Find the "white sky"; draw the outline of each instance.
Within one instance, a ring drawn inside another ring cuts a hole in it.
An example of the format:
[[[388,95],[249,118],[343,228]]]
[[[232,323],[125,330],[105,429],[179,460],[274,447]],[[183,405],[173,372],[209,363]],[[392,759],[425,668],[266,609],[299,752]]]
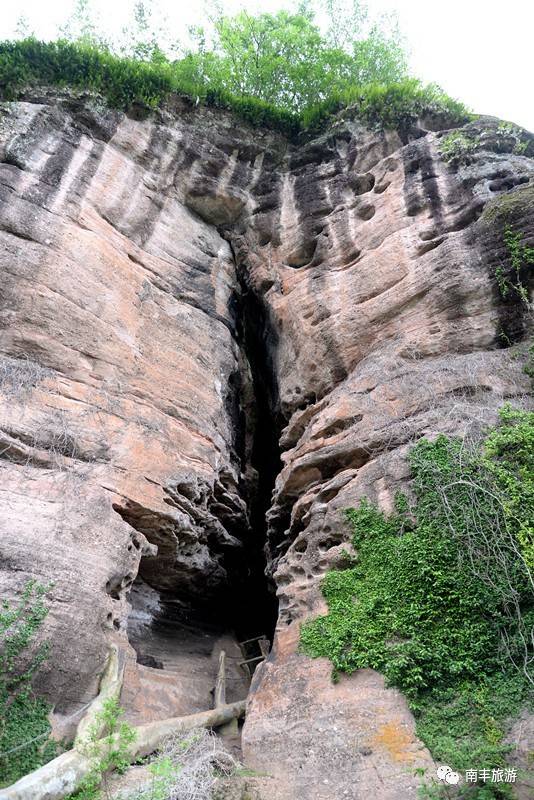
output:
[[[412,72],[424,80],[437,82],[451,95],[460,99],[476,112],[491,114],[516,123],[534,132],[534,0],[438,0],[368,0],[372,11],[397,10],[401,28],[410,45]],[[52,37],[57,26],[65,21],[72,8],[72,0],[3,0],[0,15],[0,40],[12,35],[18,18],[21,14],[28,17],[37,35],[46,38]],[[189,24],[199,22],[203,3],[191,1],[160,0],[160,4],[178,35]],[[93,0],[92,5],[100,11],[106,27],[118,28],[127,16],[132,0]],[[292,6],[291,0],[224,0],[225,9],[234,12],[243,7],[253,10],[271,11]]]

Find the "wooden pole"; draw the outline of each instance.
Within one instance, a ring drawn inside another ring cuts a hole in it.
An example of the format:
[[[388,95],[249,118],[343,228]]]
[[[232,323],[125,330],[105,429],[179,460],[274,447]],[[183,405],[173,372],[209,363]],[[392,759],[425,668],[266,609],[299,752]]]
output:
[[[226,655],[224,650],[221,650],[219,656],[219,663],[214,695],[214,705],[216,709],[226,704],[226,686],[225,663]]]
[[[83,780],[93,768],[93,761],[76,748],[61,755],[37,770],[24,777],[11,786],[0,790],[0,800],[62,800],[79,788]],[[246,700],[224,705],[214,710],[153,722],[134,728],[136,738],[128,747],[127,760],[131,763],[140,757],[146,756],[158,749],[169,735],[181,733],[201,727],[219,727],[245,715]]]
[[[123,672],[117,648],[112,646],[100,683],[100,690],[78,727],[73,748],[18,781],[13,785],[0,790],[0,800],[61,800],[76,791],[93,768],[93,760],[84,753],[88,735],[102,735],[103,729],[96,730],[96,722],[106,700],[111,697],[118,696],[122,688]],[[201,727],[218,727],[227,725],[245,715],[246,700],[229,704],[225,703],[225,652],[221,651],[219,658],[219,669],[215,691],[215,709],[184,716],[152,722],[134,728],[135,738],[128,748],[127,757],[130,763],[157,750],[169,735],[181,733]]]

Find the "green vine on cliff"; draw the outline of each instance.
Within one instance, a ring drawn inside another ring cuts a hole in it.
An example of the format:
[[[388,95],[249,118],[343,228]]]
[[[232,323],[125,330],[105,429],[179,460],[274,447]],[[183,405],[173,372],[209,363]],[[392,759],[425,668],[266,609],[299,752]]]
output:
[[[0,608],[0,785],[8,785],[52,758],[56,753],[56,744],[49,740],[50,726],[48,719],[50,706],[33,692],[31,681],[47,657],[49,650],[47,643],[36,644],[35,639],[48,612],[44,599],[48,589],[32,580],[26,585],[17,604],[11,606],[7,601],[3,601]]]
[[[515,230],[509,223],[504,226],[503,239],[506,246],[508,265],[501,264],[494,270],[501,297],[505,299],[515,296],[524,304],[528,306],[530,301],[528,288],[528,284],[534,267],[534,247],[523,244],[523,237],[521,232]]]
[[[483,446],[469,446],[465,441],[439,436],[432,442],[422,439],[409,453],[415,503],[408,509],[405,497],[399,499],[395,513],[387,515],[365,500],[345,514],[351,528],[358,561],[349,569],[327,573],[321,586],[330,612],[302,626],[302,650],[311,655],[329,657],[335,672],[371,667],[383,673],[389,685],[397,686],[407,695],[417,719],[417,732],[436,758],[459,770],[505,767],[508,748],[503,741],[507,722],[532,695],[533,671],[534,595],[532,573],[534,538],[534,414],[505,407],[501,413],[501,424],[489,434]],[[504,784],[461,787],[463,798],[509,797]]]

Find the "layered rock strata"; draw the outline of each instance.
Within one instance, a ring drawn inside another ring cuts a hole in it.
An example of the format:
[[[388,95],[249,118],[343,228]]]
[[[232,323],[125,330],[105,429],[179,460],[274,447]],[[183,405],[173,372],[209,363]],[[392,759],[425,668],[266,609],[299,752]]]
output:
[[[521,362],[529,321],[522,302],[500,297],[495,268],[508,262],[502,227],[511,223],[527,243],[534,241],[534,161],[513,151],[515,141],[490,117],[468,125],[479,146],[464,166],[450,166],[440,152],[447,121],[426,120],[398,131],[370,131],[349,118],[333,122],[328,132],[297,145],[272,132],[255,130],[226,113],[182,104],[150,116],[109,111],[94,98],[44,92],[2,106],[0,120],[0,256],[3,279],[0,294],[0,427],[2,591],[13,596],[30,577],[52,585],[47,630],[53,653],[40,677],[40,687],[55,704],[58,719],[75,711],[93,695],[110,641],[118,643],[129,663],[123,700],[136,720],[193,711],[207,702],[221,644],[238,658],[233,635],[239,590],[247,607],[247,556],[262,544],[262,514],[267,504],[266,558],[280,604],[274,651],[255,674],[243,739],[246,765],[268,774],[260,788],[266,798],[416,798],[415,768],[432,766],[430,756],[417,740],[405,700],[369,670],[331,684],[329,663],[298,654],[298,629],[304,618],[325,610],[318,583],[326,570],[340,564],[350,536],[340,512],[365,496],[390,509],[395,491],[408,481],[406,450],[422,434],[475,432],[491,421],[505,398],[523,404],[530,387]],[[173,677],[139,641],[139,631],[161,622],[171,603],[183,631],[201,615],[201,641],[173,655]]]

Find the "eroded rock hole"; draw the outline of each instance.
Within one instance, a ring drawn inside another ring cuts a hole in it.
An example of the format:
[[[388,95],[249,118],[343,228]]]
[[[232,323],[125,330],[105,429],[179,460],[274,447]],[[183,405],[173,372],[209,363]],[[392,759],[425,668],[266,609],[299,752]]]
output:
[[[238,642],[239,638],[228,615],[228,609],[218,603],[207,601],[201,598],[180,598],[169,592],[158,591],[143,578],[144,566],[142,562],[140,574],[133,585],[130,598],[132,608],[128,620],[128,637],[137,654],[137,664],[142,666],[141,677],[146,682],[160,682],[162,695],[169,688],[169,699],[186,711],[205,710],[213,707],[213,690],[217,676],[219,652],[224,649],[226,656],[226,701],[233,702],[247,696],[250,675],[241,663],[245,660]],[[154,676],[153,670],[162,671],[161,677]]]
[[[376,208],[371,204],[364,204],[356,211],[357,215],[361,220],[366,221],[370,220],[375,214]]]
[[[190,557],[179,563],[171,560],[173,550],[157,539],[163,535],[146,528],[142,531],[158,548],[158,554],[148,553],[142,556],[137,577],[132,584],[129,576],[119,584],[122,591],[129,591],[128,597],[131,607],[127,622],[128,638],[137,655],[139,679],[147,694],[157,694],[158,717],[205,710],[213,707],[213,691],[216,683],[220,653],[224,649],[226,666],[226,702],[233,702],[246,697],[252,673],[269,651],[277,615],[275,596],[268,588],[263,555],[263,531],[254,529],[255,520],[253,512],[251,529],[228,532],[243,544],[221,552],[217,575],[201,575],[201,551],[191,545]],[[139,519],[122,509],[122,516],[132,524],[139,525]],[[174,548],[181,537],[177,531]],[[118,588],[110,587],[113,596]]]
[[[217,581],[206,574],[204,590],[184,572],[182,577],[175,573],[170,581],[168,555],[164,548],[156,555],[148,553],[141,558],[138,574],[129,591],[128,597],[131,607],[127,622],[128,639],[136,653],[137,666],[123,696],[130,717],[161,719],[204,711],[214,707],[219,661],[223,650],[225,665],[225,702],[230,703],[246,698],[254,671],[269,652],[274,626],[273,618],[265,613],[264,586],[257,579],[257,570],[261,567],[263,580],[264,561],[253,563],[256,552],[244,541],[243,547],[221,558],[223,566]],[[230,735],[229,744],[239,750],[240,734],[237,727]]]

